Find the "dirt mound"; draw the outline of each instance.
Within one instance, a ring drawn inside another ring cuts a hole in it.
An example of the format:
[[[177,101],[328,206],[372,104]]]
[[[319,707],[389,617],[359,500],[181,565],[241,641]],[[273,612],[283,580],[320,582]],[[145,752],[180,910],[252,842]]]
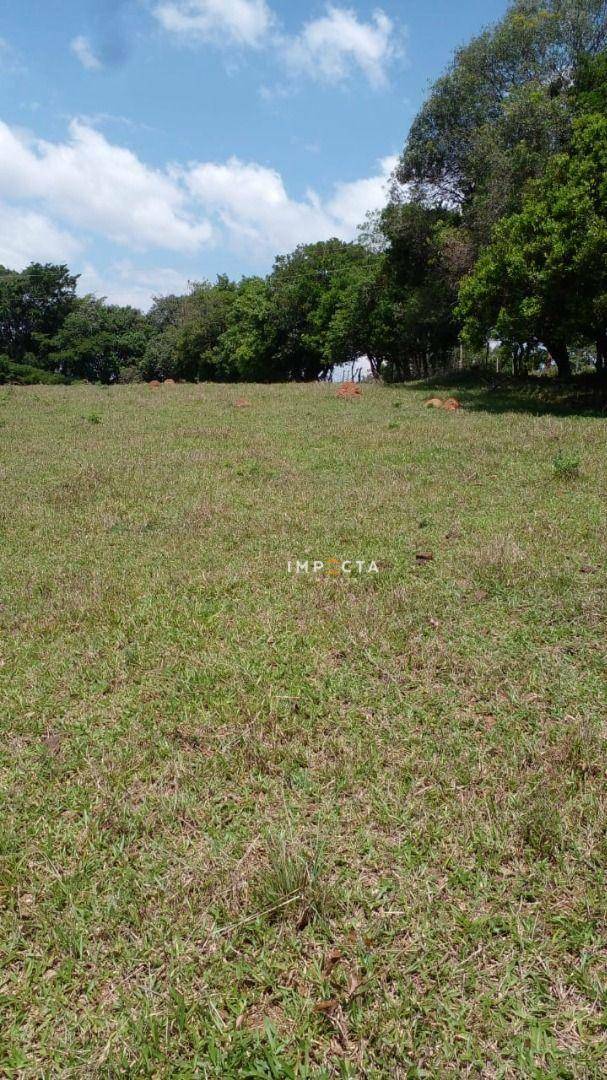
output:
[[[362,396],[362,390],[360,386],[352,382],[345,382],[339,388],[336,396],[347,399],[351,399]]]
[[[462,407],[459,401],[454,398],[449,398],[444,401],[440,398],[434,397],[425,402],[426,407],[441,409],[444,411],[456,411]]]

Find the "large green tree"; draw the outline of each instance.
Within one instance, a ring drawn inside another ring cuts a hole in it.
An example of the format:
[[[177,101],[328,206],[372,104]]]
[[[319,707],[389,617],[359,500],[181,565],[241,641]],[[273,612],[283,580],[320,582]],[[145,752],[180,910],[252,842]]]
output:
[[[69,377],[109,383],[119,379],[122,370],[138,365],[142,360],[150,334],[149,324],[139,310],[129,307],[106,304],[104,300],[89,295],[79,300],[64,320],[61,327],[53,339],[48,359],[55,370]]]
[[[607,50],[597,55],[591,56],[584,56],[578,65],[572,90],[572,96],[578,113],[600,113],[607,116]]]
[[[455,213],[437,208],[429,208],[415,202],[394,201],[360,232],[368,253],[342,292],[336,317],[328,336],[328,345],[341,338],[349,342],[352,357],[367,355],[373,372],[393,381],[427,376],[449,364],[457,342],[458,328],[453,315],[462,260],[466,267],[469,261],[466,236]]]
[[[230,316],[236,294],[236,285],[226,276],[219,276],[216,283],[204,282],[194,285],[190,293],[184,300],[178,326],[180,330],[177,345],[177,362],[176,372],[179,378],[194,380],[230,380],[234,374],[232,362],[220,348],[220,340],[230,324]]]
[[[329,354],[326,347],[327,334],[339,310],[344,292],[367,260],[368,254],[362,245],[345,242],[335,238],[327,241],[298,246],[292,254],[278,257],[268,281],[268,318],[271,335],[274,365],[281,378],[300,381],[311,380],[328,373],[332,365],[346,361],[351,358],[349,346],[345,344],[345,354],[338,354],[334,348]]]
[[[501,217],[518,209],[526,180],[542,175],[547,159],[569,145],[573,111],[571,88],[580,67],[605,48],[607,41],[607,0],[514,0],[504,18],[457,52],[449,71],[436,82],[428,99],[413,123],[397,172],[400,183],[410,185],[419,199],[461,209],[478,251],[488,240],[494,225]]]
[[[44,363],[51,338],[59,329],[76,304],[75,292],[78,276],[71,275],[66,265],[32,263],[23,272],[15,272],[0,266],[0,353],[4,353],[14,360],[20,361],[27,354],[34,354],[39,364]]]
[[[596,345],[598,370],[607,367],[607,117],[595,112],[575,120],[571,152],[554,156],[548,164],[544,177],[528,186],[521,211],[504,219],[494,230],[493,240],[481,256],[473,272],[462,284],[459,309],[467,339],[476,343],[492,334],[516,349],[529,348],[539,341],[553,355],[561,375],[571,374],[569,347],[592,340]]]
[[[277,381],[283,378],[280,354],[276,347],[276,335],[272,315],[268,281],[259,277],[243,278],[236,288],[228,324],[220,340],[218,348],[222,370],[231,370],[233,377],[245,381]]]
[[[184,308],[185,298],[174,293],[162,296],[154,296],[152,305],[147,313],[147,318],[154,331],[161,332],[170,327],[177,327],[182,320]]]

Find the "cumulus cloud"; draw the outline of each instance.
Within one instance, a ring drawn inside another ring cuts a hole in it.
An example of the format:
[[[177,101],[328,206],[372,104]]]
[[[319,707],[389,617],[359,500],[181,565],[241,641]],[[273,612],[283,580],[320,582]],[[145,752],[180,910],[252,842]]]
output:
[[[39,200],[46,204],[53,214],[78,227],[98,233],[117,243],[139,248],[161,247],[177,251],[194,252],[211,239],[212,229],[209,223],[199,218],[195,220],[188,212],[184,188],[166,171],[153,169],[141,162],[132,151],[111,143],[99,132],[75,119],[70,125],[69,140],[61,144],[29,139],[0,121],[0,197]]]
[[[369,211],[383,208],[387,201],[387,185],[398,162],[398,156],[387,156],[379,162],[380,170],[375,176],[350,182],[337,184],[333,196],[328,203],[328,212],[354,233]]]
[[[280,55],[293,76],[303,75],[321,81],[335,83],[361,73],[374,88],[386,86],[389,63],[401,53],[402,33],[381,9],[376,10],[369,21],[360,20],[354,9],[328,3],[322,16],[307,21],[296,35],[288,36],[279,31],[277,19],[265,0],[161,0],[153,9],[155,17],[165,30],[187,42],[212,42],[216,44],[271,48]]]
[[[265,43],[273,22],[273,16],[265,0],[166,0],[154,7],[154,14],[164,29],[185,38],[219,42],[228,42],[242,46],[257,47]]]
[[[385,158],[370,177],[335,184],[324,197],[311,189],[296,198],[288,191],[281,173],[267,166],[233,157],[223,162],[198,162],[156,170],[140,160],[132,151],[109,141],[102,133],[80,120],[73,120],[65,141],[51,142],[37,139],[0,121],[0,262],[17,268],[32,260],[72,262],[98,237],[131,253],[164,249],[190,257],[220,241],[239,256],[244,269],[267,270],[275,253],[286,253],[298,244],[336,237],[352,240],[366,213],[386,203],[388,179],[397,159]],[[150,270],[116,259],[107,273],[96,279],[91,265],[86,272],[87,288],[138,306],[146,306],[153,292],[182,289],[186,283],[183,273],[165,268]]]
[[[329,200],[323,201],[312,189],[300,200],[290,198],[280,174],[273,169],[254,163],[245,163],[234,156],[225,163],[204,163],[191,166],[182,176],[193,197],[210,217],[215,215],[234,246],[266,257],[268,253],[285,252],[300,243],[326,239],[336,236],[346,240],[355,239],[357,228],[368,211],[383,207],[387,198],[387,182],[397,158],[386,158],[380,164],[380,171],[370,178],[337,184]]]
[[[100,70],[102,67],[102,63],[95,53],[88,38],[82,35],[76,37],[71,41],[70,46],[71,51],[77,58],[85,69],[90,70]]]
[[[110,303],[125,304],[145,310],[150,307],[154,296],[170,294],[183,294],[187,289],[190,277],[172,268],[166,267],[139,267],[130,260],[120,260],[110,264],[105,270],[99,271],[90,261],[84,264],[78,284],[78,291],[81,296],[90,293],[106,297]]]
[[[0,201],[0,264],[15,270],[21,270],[32,261],[66,263],[77,257],[82,248],[81,243],[73,236],[59,227],[49,218],[33,210],[23,210]]]
[[[342,8],[329,4],[324,15],[305,24],[298,36],[284,41],[282,50],[288,65],[293,72],[302,73],[314,79],[329,82],[340,82],[358,69],[373,87],[378,88],[386,84],[387,78],[386,72],[390,62],[398,52],[396,29],[391,19],[381,9],[375,12],[370,22],[361,22],[355,11],[349,8]]]

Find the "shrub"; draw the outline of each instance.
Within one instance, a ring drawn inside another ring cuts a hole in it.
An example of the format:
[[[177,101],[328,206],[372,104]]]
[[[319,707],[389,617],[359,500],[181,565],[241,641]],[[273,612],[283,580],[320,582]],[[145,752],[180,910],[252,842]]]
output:
[[[557,479],[573,479],[579,475],[580,467],[580,456],[574,453],[565,451],[559,451],[553,460],[553,466],[554,474]]]
[[[140,368],[136,365],[125,365],[120,367],[118,378],[118,382],[122,384],[128,384],[143,382],[143,376]]]
[[[0,383],[12,383],[18,385],[32,385],[36,384],[57,385],[67,385],[70,380],[64,377],[29,364],[13,362],[3,355],[0,359]]]

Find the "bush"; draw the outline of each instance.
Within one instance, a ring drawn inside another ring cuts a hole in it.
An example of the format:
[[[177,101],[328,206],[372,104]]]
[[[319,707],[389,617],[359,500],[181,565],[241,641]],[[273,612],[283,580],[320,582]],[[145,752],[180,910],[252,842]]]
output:
[[[129,384],[141,382],[143,381],[143,376],[139,367],[135,365],[126,365],[119,368],[118,382],[122,384]]]
[[[36,367],[30,364],[24,364],[13,362],[5,356],[0,356],[0,383],[10,383],[18,385],[33,385],[37,384],[54,385],[67,385],[70,380],[60,375]]]

